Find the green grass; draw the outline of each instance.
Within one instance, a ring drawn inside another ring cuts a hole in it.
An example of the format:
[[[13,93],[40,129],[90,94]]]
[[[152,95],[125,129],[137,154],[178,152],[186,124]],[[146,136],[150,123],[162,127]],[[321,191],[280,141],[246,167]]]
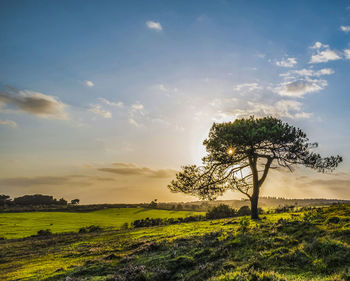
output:
[[[80,281],[87,280],[112,281],[173,281],[177,280],[190,281],[253,281],[301,281],[305,280],[322,281],[350,281],[350,272],[348,268],[350,257],[350,205],[338,205],[300,214],[296,217],[286,213],[282,214],[267,215],[265,219],[257,222],[251,221],[248,229],[242,232],[240,218],[185,223],[174,225],[123,230],[108,229],[101,232],[81,234],[73,233],[58,234],[45,237],[35,237],[0,241],[0,280],[30,280],[41,281],[67,280]]]
[[[142,208],[110,208],[112,209],[107,209],[89,212],[34,212],[12,213],[0,213],[0,236],[8,239],[13,238],[20,238],[29,236],[37,233],[38,230],[45,229],[49,229],[54,233],[77,231],[82,227],[93,225],[97,225],[104,228],[108,227],[115,228],[119,228],[125,223],[130,223],[138,219],[142,219],[147,217],[152,218],[174,218],[205,214],[202,212],[178,211],[159,210]]]

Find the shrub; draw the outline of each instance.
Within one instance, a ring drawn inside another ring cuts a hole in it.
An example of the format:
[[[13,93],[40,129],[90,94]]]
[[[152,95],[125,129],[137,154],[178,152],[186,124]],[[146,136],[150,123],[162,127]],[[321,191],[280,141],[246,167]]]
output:
[[[102,228],[100,226],[92,225],[91,226],[85,227],[83,227],[79,229],[79,233],[86,233],[97,232],[102,231]]]
[[[340,222],[340,218],[335,216],[336,217],[331,217],[327,220],[327,224],[328,223],[338,224]]]
[[[37,232],[37,236],[48,236],[52,235],[52,233],[50,229],[45,229],[47,230],[40,230]]]
[[[210,210],[207,212],[206,217],[209,219],[215,219],[226,218],[235,216],[236,212],[235,210],[224,204],[220,204],[220,205],[214,207]]]
[[[122,230],[127,230],[129,227],[129,225],[126,221],[121,227]]]
[[[155,218],[148,218],[137,220],[136,220],[132,223],[133,227],[137,228],[138,227],[149,227],[153,226],[166,225],[182,223],[186,222],[201,221],[205,219],[205,217],[200,215],[198,216],[190,216],[183,218],[171,218],[167,219]]]
[[[243,206],[238,210],[237,215],[240,216],[247,216],[251,214],[251,210],[250,210],[249,206]]]

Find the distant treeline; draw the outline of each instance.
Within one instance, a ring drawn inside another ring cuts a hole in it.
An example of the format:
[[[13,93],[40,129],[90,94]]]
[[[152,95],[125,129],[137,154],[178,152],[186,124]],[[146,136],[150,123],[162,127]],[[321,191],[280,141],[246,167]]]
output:
[[[52,196],[39,194],[35,194],[33,195],[26,195],[18,197],[11,199],[10,196],[6,195],[0,195],[0,207],[13,207],[20,206],[18,207],[39,206],[66,206],[68,205],[68,201],[63,198],[57,199]],[[80,199],[74,199],[69,203],[74,205],[79,203]]]
[[[246,199],[238,200],[228,200],[206,201],[182,202],[159,202],[156,198],[149,203],[129,204],[101,204],[79,205],[80,199],[74,199],[69,202],[63,198],[57,199],[52,196],[39,194],[33,195],[25,195],[12,199],[7,195],[0,195],[0,212],[15,212],[38,211],[66,211],[83,212],[92,211],[110,208],[147,208],[168,210],[181,211],[197,211],[206,212],[210,210],[214,207],[223,204],[228,205],[230,208],[239,209],[249,203]],[[259,204],[267,213],[269,209],[276,211],[278,209],[284,212],[286,208],[294,207],[297,209],[305,207],[320,206],[345,203],[350,203],[350,200],[328,199],[290,199],[274,197],[263,197],[259,199]]]

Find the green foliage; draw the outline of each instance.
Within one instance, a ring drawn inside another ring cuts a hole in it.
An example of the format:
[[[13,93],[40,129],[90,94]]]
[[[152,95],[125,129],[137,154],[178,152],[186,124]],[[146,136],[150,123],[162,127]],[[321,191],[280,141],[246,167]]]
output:
[[[271,272],[260,271],[250,270],[252,271],[244,272],[233,272],[227,273],[216,278],[212,279],[212,281],[286,281],[286,279],[281,277],[281,275]]]
[[[102,228],[98,226],[94,225],[90,225],[92,226],[84,227],[79,229],[79,233],[86,233],[97,232],[102,231]]]
[[[250,219],[246,217],[245,217],[241,218],[241,219],[239,223],[240,227],[239,230],[244,233],[247,231],[250,225]]]
[[[237,211],[237,215],[240,216],[246,216],[251,214],[251,209],[247,206],[243,206]]]
[[[206,215],[207,218],[210,219],[216,219],[232,217],[236,215],[236,211],[228,206],[229,205],[221,204],[217,206],[215,206],[208,211]]]
[[[205,219],[205,218],[206,217],[198,215],[200,216],[189,216],[182,218],[181,217],[177,218],[173,218],[165,219],[157,218],[151,219],[153,218],[147,218],[139,220],[134,220],[136,221],[132,222],[133,227],[137,228],[140,227],[147,227],[164,225],[168,225],[181,223],[188,222],[201,221]]]

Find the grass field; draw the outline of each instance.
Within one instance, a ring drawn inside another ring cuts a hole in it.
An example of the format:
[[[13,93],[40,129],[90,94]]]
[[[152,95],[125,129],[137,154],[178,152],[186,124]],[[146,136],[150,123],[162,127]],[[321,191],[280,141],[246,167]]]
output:
[[[37,233],[38,230],[44,230],[49,229],[54,233],[77,231],[82,227],[93,225],[96,225],[104,228],[108,227],[113,228],[119,228],[125,223],[130,223],[138,219],[142,219],[147,217],[152,218],[171,218],[184,217],[192,215],[206,214],[202,212],[178,211],[159,210],[142,208],[112,208],[97,211],[87,212],[34,212],[12,213],[0,213],[0,237],[9,239],[26,237]]]
[[[164,226],[118,230],[109,229],[99,232],[81,234],[75,233],[64,233],[52,235],[0,241],[0,281],[19,280],[60,280],[81,281],[85,280],[102,281],[170,281],[174,280],[201,281],[300,281],[304,280],[323,281],[350,281],[350,205],[338,205],[296,214],[285,213],[268,215],[260,221],[251,221],[247,228],[242,228],[242,218],[236,218],[195,222]]]

